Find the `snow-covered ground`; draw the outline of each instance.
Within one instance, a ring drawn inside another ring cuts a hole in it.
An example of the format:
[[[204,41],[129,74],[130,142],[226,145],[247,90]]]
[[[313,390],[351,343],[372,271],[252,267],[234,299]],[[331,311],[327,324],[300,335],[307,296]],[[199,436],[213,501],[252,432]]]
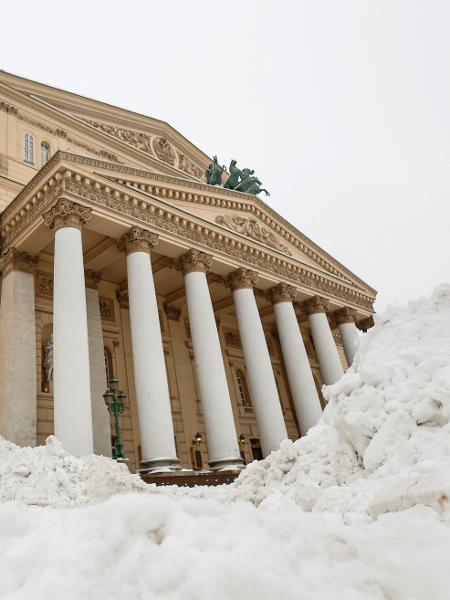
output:
[[[99,457],[75,458],[67,455],[55,439],[39,449],[19,448],[0,439],[0,599],[133,600],[160,598],[178,600],[254,600],[327,599],[446,600],[450,599],[450,286],[442,285],[430,298],[411,303],[406,307],[393,307],[376,318],[376,326],[363,336],[355,364],[338,383],[325,389],[329,403],[321,422],[308,435],[295,443],[287,442],[264,461],[252,463],[232,486],[192,490],[148,487],[119,464]]]

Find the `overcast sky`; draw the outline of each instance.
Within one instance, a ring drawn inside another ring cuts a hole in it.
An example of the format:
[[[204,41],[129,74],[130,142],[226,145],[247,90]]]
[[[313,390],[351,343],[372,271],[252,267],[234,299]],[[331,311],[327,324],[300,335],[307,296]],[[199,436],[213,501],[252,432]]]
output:
[[[308,236],[379,291],[377,308],[428,293],[437,282],[450,281],[450,2],[429,0],[228,0],[224,2],[196,0],[79,0],[72,2],[14,0],[1,6],[0,69],[166,120],[209,155],[216,154],[223,163],[235,158],[240,166],[252,167],[271,193],[268,203]]]

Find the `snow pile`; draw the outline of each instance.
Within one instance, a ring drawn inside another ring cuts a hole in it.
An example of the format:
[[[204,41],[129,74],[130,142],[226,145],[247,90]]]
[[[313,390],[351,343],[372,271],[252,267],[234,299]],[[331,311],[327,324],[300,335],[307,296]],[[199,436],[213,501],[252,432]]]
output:
[[[52,436],[47,439],[47,445],[34,448],[17,446],[0,437],[0,502],[15,500],[28,504],[44,506],[73,506],[86,504],[106,499],[115,494],[149,489],[137,475],[131,475],[126,466],[104,457],[92,455],[78,459],[66,452],[56,438]]]
[[[375,327],[362,337],[360,347],[353,365],[339,382],[324,389],[328,404],[321,422],[304,438],[294,443],[286,442],[266,460],[249,466],[236,482],[233,496],[250,500],[256,503],[273,494],[282,494],[290,497],[305,510],[320,511],[337,511],[347,515],[357,513],[366,518],[424,503],[440,513],[448,507],[450,488],[450,285],[441,285],[429,299],[410,303],[406,308],[392,307],[382,316],[377,318]]]
[[[233,485],[219,489],[189,490],[148,487],[115,462],[97,457],[79,459],[69,456],[53,438],[44,448],[18,448],[0,439],[0,598],[10,600],[154,600],[249,600],[299,600],[448,600],[450,585],[450,513],[448,509],[450,461],[450,286],[440,286],[431,299],[409,304],[408,308],[391,308],[363,338],[355,364],[339,382],[325,390],[329,403],[322,420],[303,440],[285,443],[265,461],[252,463]]]

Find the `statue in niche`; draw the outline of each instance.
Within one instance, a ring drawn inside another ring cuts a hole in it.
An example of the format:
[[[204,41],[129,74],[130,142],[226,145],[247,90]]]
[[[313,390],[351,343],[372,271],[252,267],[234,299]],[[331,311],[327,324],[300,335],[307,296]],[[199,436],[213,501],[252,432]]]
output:
[[[239,169],[236,165],[237,162],[234,158],[230,163],[229,169],[230,175],[224,185],[225,188],[243,192],[249,194],[256,195],[263,192],[267,195],[270,195],[268,191],[261,187],[261,182],[258,178],[254,176],[254,170],[248,169],[249,168]]]
[[[221,185],[222,178],[222,174],[225,169],[225,167],[219,164],[217,156],[213,156],[213,161],[208,167],[205,172],[206,182],[211,185]]]
[[[44,360],[43,364],[45,373],[45,379],[46,385],[44,391],[49,391],[49,385],[53,377],[53,370],[54,366],[53,359],[53,334],[51,334],[46,342],[44,346]]]

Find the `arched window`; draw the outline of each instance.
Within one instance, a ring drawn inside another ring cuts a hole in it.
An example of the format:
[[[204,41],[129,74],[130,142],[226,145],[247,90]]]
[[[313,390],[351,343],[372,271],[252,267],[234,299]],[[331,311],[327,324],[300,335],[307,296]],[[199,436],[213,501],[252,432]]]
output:
[[[107,385],[109,388],[109,383],[110,379],[114,376],[113,367],[113,363],[111,351],[106,347],[104,347],[104,351],[105,369],[106,373]]]
[[[247,408],[251,408],[252,406],[251,400],[248,388],[246,376],[243,369],[239,368],[235,371],[236,375],[236,379],[238,384],[239,393],[241,401],[243,406]]]
[[[48,143],[46,142],[42,142],[41,145],[41,166],[43,166],[49,161],[50,157],[50,147]]]
[[[28,133],[25,133],[24,138],[24,160],[27,162],[35,164],[34,163],[34,139],[32,135]]]

